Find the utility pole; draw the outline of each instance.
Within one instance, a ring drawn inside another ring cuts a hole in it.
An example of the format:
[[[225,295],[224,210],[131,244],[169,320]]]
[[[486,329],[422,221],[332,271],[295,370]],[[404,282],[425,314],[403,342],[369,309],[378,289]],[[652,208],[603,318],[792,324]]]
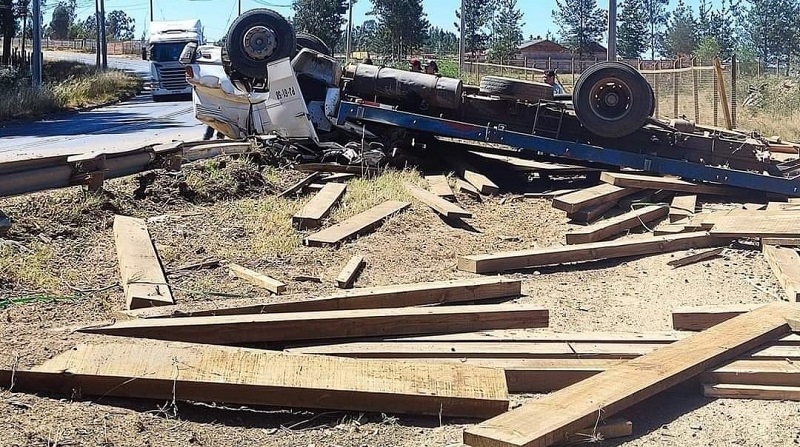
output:
[[[154,13],[153,4],[153,0],[150,0],[150,22],[153,22],[154,20]],[[241,7],[240,9],[240,15],[241,13]]]
[[[100,19],[101,36],[102,58],[102,69],[108,69],[107,56],[107,43],[106,28],[105,17],[104,0],[100,0]]]
[[[459,73],[463,75],[464,67],[465,43],[465,6],[465,1],[461,0],[460,13],[460,28],[459,51]]]
[[[96,11],[95,12],[96,24],[95,28],[96,34],[95,42],[96,48],[95,47],[96,59],[96,68],[100,69],[101,65],[101,53],[102,49],[101,45],[100,18],[100,7],[99,0],[95,0]]]
[[[242,0],[238,0],[238,15],[240,16],[242,14],[241,1]],[[152,0],[151,1],[152,3]],[[152,19],[151,20],[152,22]]]
[[[42,28],[42,21],[40,0],[33,0],[32,10],[33,18],[32,28],[33,34],[32,38],[33,42],[32,57],[32,88],[37,89],[42,85],[42,50],[41,46]]]
[[[349,63],[352,52],[352,35],[353,25],[352,20],[353,22],[353,0],[349,0],[349,13],[347,33],[346,44],[346,61]]]
[[[610,61],[616,61],[617,49],[616,41],[617,25],[617,0],[609,0],[609,20],[607,60]]]

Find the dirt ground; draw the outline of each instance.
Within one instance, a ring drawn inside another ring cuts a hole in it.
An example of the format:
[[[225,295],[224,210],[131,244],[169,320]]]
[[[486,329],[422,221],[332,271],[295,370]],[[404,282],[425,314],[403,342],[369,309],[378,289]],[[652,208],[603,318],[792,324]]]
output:
[[[373,234],[345,244],[337,249],[303,247],[301,241],[306,232],[294,232],[289,219],[310,197],[278,199],[276,194],[304,175],[270,168],[263,171],[240,161],[219,160],[192,165],[179,174],[158,172],[112,181],[100,197],[76,188],[1,200],[0,208],[15,221],[0,247],[0,365],[29,367],[81,343],[100,338],[72,331],[76,327],[114,318],[114,313],[124,307],[110,225],[116,212],[145,218],[167,269],[211,259],[238,263],[264,271],[287,283],[290,295],[313,297],[334,293],[333,280],[353,253],[363,254],[368,264],[356,283],[357,287],[474,277],[455,268],[458,255],[549,246],[560,243],[573,225],[545,199],[502,200],[510,195],[487,197],[482,203],[458,194],[459,202],[474,214],[467,228],[453,228],[403,191],[402,180],[424,183],[415,172],[394,172],[375,179],[351,181],[344,201],[329,219],[335,223],[389,198],[413,201],[411,209],[393,218]],[[221,409],[187,402],[170,403],[124,399],[20,394],[1,389],[0,394],[0,446],[201,446],[396,447],[442,447],[460,442],[463,428],[475,422],[339,412],[306,412],[283,409]],[[665,264],[686,252],[506,274],[522,280],[525,296],[515,301],[550,308],[550,331],[669,331],[671,311],[676,306],[772,302],[782,292],[759,251],[740,244],[725,251],[723,257],[676,270]],[[659,395],[623,413],[634,422],[634,437],[594,443],[613,446],[784,446],[800,444],[800,403],[705,399],[691,390]],[[261,296],[265,293],[227,276],[227,268],[180,271],[169,276],[177,300],[182,306]],[[300,275],[323,278],[323,283],[293,280]],[[514,406],[537,396],[513,396]]]

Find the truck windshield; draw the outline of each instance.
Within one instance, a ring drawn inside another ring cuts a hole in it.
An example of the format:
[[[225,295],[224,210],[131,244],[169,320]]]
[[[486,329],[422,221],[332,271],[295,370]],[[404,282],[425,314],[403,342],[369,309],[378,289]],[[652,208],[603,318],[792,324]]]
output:
[[[160,62],[178,61],[182,51],[187,42],[175,42],[171,43],[157,43],[152,45],[150,51],[150,61]]]

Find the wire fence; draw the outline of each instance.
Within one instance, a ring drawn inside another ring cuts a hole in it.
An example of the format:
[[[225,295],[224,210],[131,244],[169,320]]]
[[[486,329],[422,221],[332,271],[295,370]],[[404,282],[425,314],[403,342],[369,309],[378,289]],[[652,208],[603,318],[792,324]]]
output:
[[[46,38],[41,41],[43,50],[58,50],[78,52],[96,52],[97,42],[95,39],[56,40]],[[107,42],[108,54],[113,55],[124,55],[128,54],[135,55],[141,53],[143,42],[135,40],[130,41],[111,41]],[[22,51],[23,43],[21,38],[14,38],[12,41],[12,51]],[[26,39],[24,47],[26,53],[30,52],[34,42],[30,39]],[[4,41],[0,38],[0,44]]]

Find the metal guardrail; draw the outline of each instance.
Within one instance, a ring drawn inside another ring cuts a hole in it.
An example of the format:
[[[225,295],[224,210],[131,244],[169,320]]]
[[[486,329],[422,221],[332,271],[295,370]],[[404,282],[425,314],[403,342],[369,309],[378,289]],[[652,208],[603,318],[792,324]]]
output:
[[[148,146],[127,151],[110,153],[102,152],[92,152],[76,155],[69,155],[14,161],[0,164],[0,197],[7,197],[45,190],[84,185],[91,190],[98,190],[106,179],[122,177],[153,169],[179,170],[183,163],[224,155],[237,155],[249,152],[253,149],[248,141],[234,141],[216,142],[198,141],[196,142],[177,142]]]

